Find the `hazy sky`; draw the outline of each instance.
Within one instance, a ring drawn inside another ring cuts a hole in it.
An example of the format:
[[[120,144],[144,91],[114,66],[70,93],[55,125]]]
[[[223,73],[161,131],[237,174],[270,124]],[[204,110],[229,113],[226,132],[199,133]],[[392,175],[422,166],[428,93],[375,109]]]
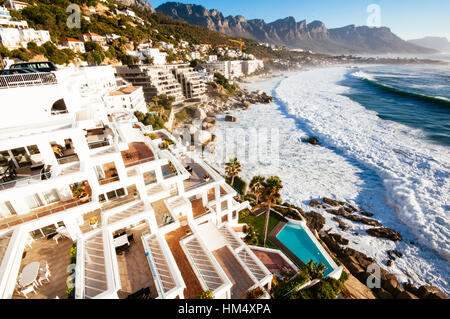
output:
[[[396,34],[406,40],[428,36],[436,36],[447,37],[450,41],[450,0],[307,0],[189,0],[179,0],[183,3],[193,3],[204,6],[208,9],[219,9],[225,16],[232,15],[241,15],[248,19],[261,18],[269,22],[292,15],[298,20],[305,19],[309,22],[319,20],[325,23],[328,28],[341,27],[350,24],[365,25],[370,13],[367,13],[367,7],[372,4],[378,5],[380,9],[380,19],[381,25],[389,27]],[[166,2],[165,0],[149,0],[154,7]]]

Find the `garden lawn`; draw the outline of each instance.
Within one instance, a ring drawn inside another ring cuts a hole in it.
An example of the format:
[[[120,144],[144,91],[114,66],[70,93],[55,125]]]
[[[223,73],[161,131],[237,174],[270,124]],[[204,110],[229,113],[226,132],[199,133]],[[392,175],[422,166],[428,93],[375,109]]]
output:
[[[266,215],[265,213],[257,217],[251,215],[244,217],[240,212],[239,221],[240,224],[244,223],[249,225],[253,225],[258,235],[259,241],[259,245],[263,247],[264,239],[264,227]],[[281,216],[275,213],[271,212],[269,220],[268,231],[268,235],[274,227],[282,220]],[[269,237],[266,242],[266,247],[270,248],[279,249],[276,245],[271,242]]]

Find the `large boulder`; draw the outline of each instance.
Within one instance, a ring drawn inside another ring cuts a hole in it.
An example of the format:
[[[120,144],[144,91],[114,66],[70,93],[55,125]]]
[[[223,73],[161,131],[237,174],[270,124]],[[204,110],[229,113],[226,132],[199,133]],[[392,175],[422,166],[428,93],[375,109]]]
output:
[[[225,117],[225,121],[228,122],[237,122],[237,118],[233,116],[229,115],[226,115]]]
[[[322,203],[316,200],[311,200],[309,203],[310,206],[314,208],[322,206]]]
[[[337,222],[338,224],[338,226],[341,230],[345,231],[349,229],[350,227],[339,218],[337,217],[333,217],[333,220]]]
[[[310,212],[305,214],[306,216],[307,223],[307,227],[310,229],[313,229],[319,232],[322,230],[326,222],[326,219],[320,214],[314,211],[312,211]]]
[[[449,299],[449,297],[438,288],[433,286],[423,286],[419,288],[418,293],[418,297],[425,299]]]
[[[314,137],[312,137],[308,139],[308,143],[313,145],[317,145],[319,142],[318,138]]]
[[[369,235],[375,237],[388,239],[392,241],[401,241],[402,239],[401,235],[397,232],[391,229],[387,228],[372,228],[365,231],[369,234]]]
[[[205,144],[211,141],[212,137],[212,135],[210,132],[204,131],[203,130],[201,131],[196,132],[196,137],[195,135],[196,141],[201,144]]]
[[[396,297],[400,294],[404,292],[405,290],[398,281],[396,277],[394,275],[387,272],[384,272],[382,276],[382,280],[381,285],[383,289],[384,289]]]
[[[201,120],[207,119],[206,118],[207,116],[204,110],[199,108],[196,108],[194,117],[197,118]]]
[[[217,121],[215,117],[207,117],[204,121],[207,123],[214,125],[217,125]]]
[[[340,244],[345,246],[349,244],[349,240],[338,234],[329,234],[329,236],[330,236],[334,239]]]
[[[321,199],[324,200],[322,201],[330,205],[331,206],[335,207],[340,206],[340,202],[339,201],[328,198],[324,197],[326,198]]]

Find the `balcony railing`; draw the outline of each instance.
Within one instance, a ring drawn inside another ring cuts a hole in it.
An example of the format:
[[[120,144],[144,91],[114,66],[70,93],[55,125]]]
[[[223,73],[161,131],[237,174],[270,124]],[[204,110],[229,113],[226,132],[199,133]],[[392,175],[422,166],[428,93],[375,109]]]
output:
[[[88,198],[75,201],[61,205],[50,208],[42,211],[36,212],[29,214],[25,214],[21,216],[19,214],[16,218],[8,220],[4,222],[0,223],[0,229],[5,229],[36,219],[55,214],[55,213],[64,212],[72,208],[80,206],[92,201],[92,197],[88,197]]]
[[[141,159],[137,161],[130,162],[125,164],[126,169],[127,168],[138,165],[145,163],[150,162],[156,159],[155,158],[154,156],[146,158],[142,159]]]
[[[0,75],[0,88],[8,88],[23,87],[41,85],[45,85],[58,84],[57,79],[54,73],[28,73],[24,74]]]
[[[109,141],[96,141],[98,142],[94,142],[88,143],[89,150],[90,149],[95,149],[108,146],[110,145]]]
[[[18,183],[23,184],[30,184],[41,181],[42,180],[50,179],[52,175],[52,171],[47,172],[28,176],[27,177],[19,178],[12,180],[6,182],[0,183],[0,190],[3,190],[8,189],[13,187]]]
[[[114,176],[114,177],[99,179],[99,183],[100,185],[104,185],[115,182],[120,181],[120,180],[119,176]]]

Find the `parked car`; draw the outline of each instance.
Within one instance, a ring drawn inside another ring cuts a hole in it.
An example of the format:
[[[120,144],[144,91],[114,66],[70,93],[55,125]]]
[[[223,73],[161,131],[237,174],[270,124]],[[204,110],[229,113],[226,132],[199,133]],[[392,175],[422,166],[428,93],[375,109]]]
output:
[[[27,68],[18,68],[16,69],[12,69],[2,70],[0,71],[0,75],[5,75],[20,74],[35,73],[39,72],[33,69]]]
[[[29,68],[37,71],[38,72],[49,72],[56,71],[57,69],[55,65],[51,62],[48,61],[44,62],[26,62],[14,64],[10,66],[10,69],[16,69]]]

